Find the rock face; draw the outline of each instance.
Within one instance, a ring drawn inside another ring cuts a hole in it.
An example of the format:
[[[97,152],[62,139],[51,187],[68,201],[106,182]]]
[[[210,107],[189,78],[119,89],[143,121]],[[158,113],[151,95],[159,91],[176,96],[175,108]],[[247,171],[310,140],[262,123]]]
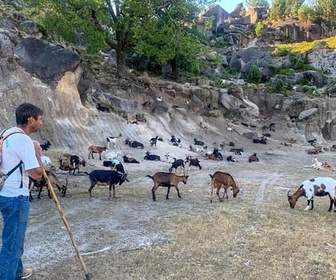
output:
[[[200,122],[222,124],[232,120],[245,123],[262,125],[263,116],[271,117],[276,116],[286,120],[289,128],[298,130],[306,139],[316,138],[336,141],[336,120],[334,114],[336,103],[333,99],[310,99],[302,95],[292,95],[287,97],[279,94],[271,94],[263,87],[253,87],[243,84],[239,85],[235,83],[223,85],[219,88],[208,81],[199,81],[199,85],[181,84],[153,79],[147,76],[138,78],[144,88],[132,86],[136,81],[124,81],[119,84],[106,86],[103,90],[87,69],[82,68],[80,57],[76,53],[30,37],[17,43],[15,37],[0,31],[0,76],[1,80],[0,89],[2,117],[0,123],[1,128],[8,127],[14,123],[14,110],[17,105],[25,101],[34,103],[42,108],[45,112],[43,129],[35,136],[39,141],[50,140],[54,148],[69,149],[82,155],[90,144],[105,145],[106,137],[121,134],[147,142],[150,138],[159,133],[167,136],[176,134],[188,137],[193,133],[198,134]],[[230,59],[228,63],[244,68],[249,61],[268,60],[267,54],[254,49],[247,49],[236,53],[236,57]],[[126,123],[124,115],[140,115],[145,116],[147,122],[143,125],[131,125]],[[97,101],[111,108],[111,113],[101,112],[96,109]],[[319,80],[318,76],[308,72],[310,78]],[[223,136],[223,128],[219,129],[219,134]],[[248,130],[242,134],[251,135]]]
[[[17,46],[16,44],[14,51],[17,58],[18,56],[18,63],[32,74],[36,74],[39,78],[49,83],[54,84],[68,71],[74,71],[78,66],[81,60],[78,54],[74,52],[55,45],[49,44],[33,37],[23,39]]]
[[[276,29],[282,34],[289,38],[294,42],[308,41],[319,40],[327,37],[328,36],[332,36],[331,32],[327,27],[323,27],[319,25],[315,24],[310,24],[300,23],[299,21],[291,20],[286,20],[288,21],[276,22],[272,24],[272,28]]]

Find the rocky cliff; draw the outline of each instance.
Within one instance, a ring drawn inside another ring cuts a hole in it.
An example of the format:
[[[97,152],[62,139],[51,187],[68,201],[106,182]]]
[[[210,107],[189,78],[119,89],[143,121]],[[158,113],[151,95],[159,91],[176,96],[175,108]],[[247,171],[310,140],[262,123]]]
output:
[[[229,138],[224,132],[228,125],[235,125],[237,133],[246,137],[256,136],[259,132],[248,133],[249,128],[254,127],[260,128],[264,125],[276,121],[284,123],[287,130],[300,135],[303,140],[314,138],[322,140],[335,140],[336,136],[334,109],[336,103],[333,98],[311,99],[301,94],[286,96],[279,94],[270,94],[264,85],[250,85],[241,80],[223,81],[220,86],[207,79],[199,79],[193,83],[180,84],[157,79],[147,75],[136,74],[131,71],[124,80],[115,81],[110,73],[104,73],[104,64],[97,66],[101,74],[97,77],[84,66],[79,55],[75,52],[30,36],[22,37],[16,31],[10,29],[0,29],[0,92],[2,100],[0,107],[2,114],[0,121],[0,127],[4,128],[14,124],[14,108],[22,102],[28,101],[40,106],[45,112],[43,129],[35,136],[39,141],[50,140],[54,148],[65,149],[74,152],[86,153],[87,147],[92,144],[106,145],[106,137],[122,133],[124,137],[128,137],[146,142],[157,134],[167,140],[171,135],[176,135],[188,142],[194,137],[200,134],[200,129],[210,128],[201,133],[210,140],[223,141]],[[244,56],[252,52],[248,50],[237,53],[242,70],[248,64]],[[110,112],[97,110],[98,103],[108,107]],[[267,71],[267,58],[252,57],[260,61],[265,58],[266,63],[262,63]],[[138,125],[126,121],[133,118],[139,119]],[[231,58],[229,63],[236,61]],[[245,129],[240,129],[243,123]]]

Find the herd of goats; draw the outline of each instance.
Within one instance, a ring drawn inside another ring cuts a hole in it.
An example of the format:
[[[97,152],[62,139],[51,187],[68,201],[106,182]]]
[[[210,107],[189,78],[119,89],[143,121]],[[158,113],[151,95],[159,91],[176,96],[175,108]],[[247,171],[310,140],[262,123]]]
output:
[[[115,198],[115,186],[123,184],[127,180],[127,173],[118,158],[121,154],[115,150],[122,136],[121,134],[115,137],[106,137],[107,147],[97,146],[92,145],[88,149],[89,152],[88,159],[94,159],[94,154],[99,154],[99,160],[102,160],[102,153],[105,152],[104,157],[103,166],[110,169],[102,169],[94,170],[89,173],[83,172],[89,176],[90,186],[88,190],[90,199],[92,196],[92,189],[97,185],[102,185],[109,186],[109,199]],[[170,188],[175,187],[178,197],[181,198],[178,186],[180,182],[187,183],[189,175],[186,175],[186,167],[189,166],[189,171],[192,166],[202,170],[198,157],[186,156],[186,160],[170,157],[169,152],[165,156],[167,161],[172,165],[167,172],[156,172],[153,176],[147,175],[155,183],[151,190],[153,202],[156,198],[155,192],[160,186],[167,187],[166,199],[169,199]],[[317,177],[303,182],[295,193],[291,195],[287,194],[290,207],[294,208],[298,199],[303,196],[307,198],[307,206],[305,210],[312,210],[314,207],[314,196],[328,196],[330,200],[330,206],[328,211],[336,210],[335,190],[336,186],[336,180],[330,177]],[[236,197],[240,190],[232,176],[225,172],[217,171],[213,174],[209,174],[211,178],[211,204],[214,188],[220,201],[228,198],[228,190],[232,190],[233,197]],[[194,138],[194,145],[189,145],[189,150],[193,152],[200,152],[207,158],[213,160],[223,160],[223,156],[220,152],[224,147],[224,145],[231,146],[230,150],[233,154],[227,157],[226,160],[232,162],[237,161],[235,155],[242,155],[244,151],[243,148],[236,148],[233,142],[226,144],[220,144],[214,143],[214,147],[212,151],[208,151],[203,141]],[[76,155],[71,155],[69,158],[59,158],[59,169],[74,174],[79,172],[79,167],[86,164],[85,160]],[[58,180],[55,174],[56,168],[52,165],[51,161],[48,157],[43,156],[42,161],[45,166],[46,173],[51,184],[57,187],[64,197],[68,188]],[[37,197],[40,198],[42,187],[47,186],[47,179],[43,178],[38,181],[31,179],[30,185],[31,189],[36,186],[39,191]],[[127,138],[124,143],[132,148],[144,149],[144,145],[137,141],[133,141]],[[161,156],[146,152],[143,160],[156,161],[161,161]],[[139,163],[138,159],[125,155],[122,156],[124,163]],[[181,147],[181,140],[175,136],[171,136],[171,144],[175,146]],[[157,141],[164,141],[157,136],[149,140],[151,147],[156,147]],[[263,135],[260,139],[253,139],[253,143],[257,143],[266,144],[267,136]],[[256,152],[249,157],[249,162],[259,162]],[[52,145],[48,142],[41,144],[42,150],[46,151]],[[183,169],[185,175],[177,175],[178,168]],[[313,165],[323,166],[315,157]],[[223,189],[223,195],[220,197],[220,189]],[[31,194],[29,199],[33,200]],[[110,150],[111,147],[115,149]]]

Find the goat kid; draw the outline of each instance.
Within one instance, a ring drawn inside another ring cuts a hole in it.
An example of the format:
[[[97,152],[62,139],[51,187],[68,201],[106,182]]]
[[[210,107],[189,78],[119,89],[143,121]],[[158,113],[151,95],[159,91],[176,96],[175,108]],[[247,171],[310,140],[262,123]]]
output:
[[[169,188],[167,190],[166,199],[168,200],[169,198],[170,188],[174,186],[176,190],[179,198],[181,198],[181,197],[178,186],[179,182],[184,182],[182,183],[186,184],[189,176],[187,175],[179,176],[175,174],[171,173],[162,172],[158,172],[153,175],[154,176],[146,175],[153,180],[154,184],[154,185],[152,189],[152,197],[153,201],[156,201],[156,197],[155,193],[157,189],[161,186]]]
[[[236,197],[240,190],[232,176],[228,173],[223,172],[219,171],[216,171],[213,175],[209,174],[211,178],[211,184],[212,188],[211,189],[211,196],[210,203],[212,203],[212,197],[214,188],[218,189],[217,190],[216,193],[221,203],[224,199],[225,196],[227,200],[228,199],[228,195],[227,191],[231,186],[231,188],[233,192],[233,197]],[[221,198],[219,193],[221,188],[225,189],[224,190],[223,196]]]
[[[335,192],[336,184],[336,180],[330,177],[317,177],[312,179],[303,181],[301,185],[297,191],[293,195],[289,195],[290,191],[288,191],[287,195],[289,203],[291,208],[294,209],[297,201],[301,196],[307,197],[307,206],[303,211],[313,210],[314,206],[314,196],[324,196],[328,195],[330,201],[330,205],[328,211],[330,212],[334,206],[335,207],[334,211],[336,212]]]

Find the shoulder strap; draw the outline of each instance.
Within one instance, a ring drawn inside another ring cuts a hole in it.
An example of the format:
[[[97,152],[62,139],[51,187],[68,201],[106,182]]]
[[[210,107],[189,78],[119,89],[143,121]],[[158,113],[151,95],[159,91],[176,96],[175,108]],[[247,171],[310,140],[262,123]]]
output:
[[[7,173],[6,172],[6,176],[10,176],[16,169],[20,167],[23,162],[22,163],[22,159],[20,162]]]

